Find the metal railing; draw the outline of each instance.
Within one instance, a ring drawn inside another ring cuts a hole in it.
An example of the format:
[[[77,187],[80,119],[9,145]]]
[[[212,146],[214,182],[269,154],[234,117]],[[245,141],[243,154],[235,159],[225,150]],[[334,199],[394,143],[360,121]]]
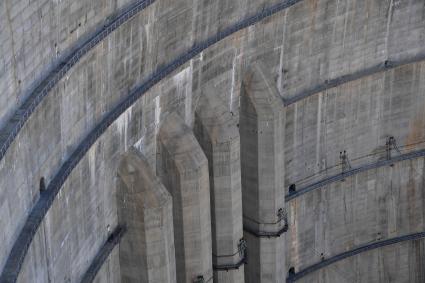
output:
[[[425,232],[420,232],[418,233],[410,234],[376,242],[363,245],[346,252],[333,256],[318,263],[312,265],[296,273],[290,274],[287,278],[286,283],[294,282],[309,274],[334,263],[367,251],[402,242],[416,240],[420,239],[425,238]]]
[[[109,23],[104,24],[102,27],[97,29],[89,39],[82,43],[77,43],[78,47],[74,47],[75,51],[60,62],[35,89],[25,101],[18,109],[0,132],[0,160],[3,159],[8,149],[25,123],[40,103],[57,84],[80,59],[111,33],[138,13],[156,1],[157,0],[143,0],[137,2],[130,6],[113,20]]]
[[[218,256],[213,254],[213,257],[220,258],[227,257],[231,257],[232,259],[235,255],[239,254],[240,257],[238,262],[237,263],[227,264],[213,264],[213,269],[215,270],[222,271],[226,271],[230,270],[239,269],[239,267],[247,262],[247,244],[244,238],[241,238],[238,244],[238,250],[234,254],[228,255],[224,255]]]
[[[287,221],[284,226],[279,230],[274,232],[258,231],[248,227],[244,226],[243,230],[248,233],[249,233],[258,238],[275,238],[280,237],[283,233],[287,232],[289,227]]]
[[[119,243],[126,231],[125,226],[118,226],[111,235],[110,235],[93,260],[87,271],[85,273],[82,278],[81,283],[92,283],[100,269],[116,245]]]
[[[352,81],[394,68],[412,63],[421,61],[425,60],[425,53],[421,53],[412,57],[398,60],[386,60],[382,62],[369,67],[350,74],[346,74],[336,78],[328,80],[326,80],[322,83],[311,88],[300,92],[289,98],[284,99],[284,105],[287,106],[295,103],[311,96],[335,87]]]
[[[0,277],[0,282],[15,283],[18,276],[25,256],[35,234],[40,224],[53,202],[65,181],[71,172],[91,147],[113,122],[151,88],[165,77],[207,48],[230,35],[255,23],[273,14],[283,10],[303,0],[289,0],[276,4],[242,20],[200,43],[195,45],[191,48],[163,67],[159,67],[156,71],[145,79],[143,83],[130,92],[128,96],[124,99],[103,118],[78,146],[74,151],[69,158],[61,167],[50,183],[45,191],[41,193],[39,199],[31,211],[29,216],[26,221],[13,246]],[[0,147],[0,160],[3,158],[6,151],[11,142],[8,145]],[[142,3],[152,3],[153,0]]]
[[[347,177],[352,176],[359,173],[385,166],[388,166],[394,163],[418,158],[425,156],[425,150],[419,150],[399,155],[390,159],[381,160],[373,163],[370,163],[355,167],[342,173],[329,177],[323,179],[312,184],[302,188],[285,196],[285,201],[288,202],[302,195],[330,184],[339,181],[343,180]]]

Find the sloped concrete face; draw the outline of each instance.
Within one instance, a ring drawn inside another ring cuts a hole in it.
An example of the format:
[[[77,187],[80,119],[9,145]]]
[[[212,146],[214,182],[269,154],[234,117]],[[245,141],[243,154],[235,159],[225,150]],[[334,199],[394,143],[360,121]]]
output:
[[[120,260],[121,282],[140,282],[144,283],[165,282],[176,283],[176,273],[172,205],[172,198],[168,192],[153,173],[147,162],[137,150],[132,149],[123,157],[118,170],[118,188],[117,193],[119,217],[119,221],[127,226],[127,233],[121,241],[119,254]]]
[[[310,274],[296,281],[298,283],[339,283],[364,282],[382,283],[395,282],[418,283],[425,282],[425,270],[424,266],[425,248],[425,239],[417,239],[415,240],[402,242],[368,251],[335,263]]]
[[[260,237],[259,234],[276,233],[283,229],[285,223],[279,215],[279,210],[284,210],[283,165],[283,131],[284,119],[283,104],[274,85],[270,79],[271,77],[260,63],[254,63],[244,78],[241,93],[241,105],[240,120],[242,179],[243,213],[243,218],[245,234],[248,244],[248,264],[245,269],[246,282],[285,282],[285,252],[283,236]]]
[[[174,113],[166,117],[161,125],[158,135],[158,152],[157,171],[163,183],[173,197],[174,238],[176,250],[177,282],[194,282],[198,276],[203,276],[205,282],[212,278],[211,228],[209,179],[208,172],[208,162],[192,132],[178,115]]]
[[[225,102],[217,96],[214,88],[207,88],[201,95],[195,115],[195,122],[194,131],[197,138],[208,159],[210,183],[213,263],[214,271],[214,282],[224,283],[237,282],[244,282],[244,268],[243,263],[244,253],[239,250],[239,241],[243,238],[242,223],[242,204],[240,158],[240,141],[236,118],[229,110]],[[226,267],[232,267],[235,269],[221,270]]]

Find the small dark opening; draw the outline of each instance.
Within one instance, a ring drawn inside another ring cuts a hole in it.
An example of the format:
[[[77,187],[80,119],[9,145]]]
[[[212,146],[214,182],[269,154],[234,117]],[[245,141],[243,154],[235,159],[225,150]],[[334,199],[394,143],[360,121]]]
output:
[[[289,277],[295,275],[295,268],[294,267],[290,267],[288,271],[288,275]]]
[[[296,191],[296,185],[295,184],[291,184],[289,187],[289,193],[295,193]]]
[[[42,176],[40,180],[40,184],[39,188],[40,192],[42,192],[46,190],[45,178],[43,177]]]

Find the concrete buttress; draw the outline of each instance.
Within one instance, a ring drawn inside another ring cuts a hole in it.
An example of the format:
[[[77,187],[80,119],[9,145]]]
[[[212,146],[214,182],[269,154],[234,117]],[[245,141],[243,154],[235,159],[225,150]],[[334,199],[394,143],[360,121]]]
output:
[[[271,76],[261,63],[254,63],[243,79],[241,93],[240,127],[241,145],[241,161],[244,233],[248,247],[248,263],[245,269],[245,277],[247,283],[285,282],[286,273],[285,268],[285,255],[284,234],[286,218],[283,181],[284,158],[283,148],[284,114],[284,107]]]
[[[209,167],[212,228],[212,241],[214,276],[214,282],[223,283],[244,283],[244,252],[241,248],[241,241],[243,237],[242,218],[242,204],[240,158],[240,141],[236,118],[229,110],[228,105],[215,94],[215,89],[207,88],[201,97],[195,115],[195,121],[194,132],[208,159]]]
[[[145,159],[136,149],[132,148],[129,152],[124,155],[118,169],[118,187],[117,194],[119,217],[119,221],[127,227],[127,232],[121,241],[119,254],[120,262],[121,282],[133,282],[152,283],[157,282],[172,283],[176,282],[176,272],[173,221],[171,196],[155,175]]]
[[[208,162],[192,131],[177,114],[173,113],[166,117],[161,124],[158,135],[158,153],[157,171],[163,183],[173,197],[174,236],[176,249],[177,282],[184,282],[191,283],[202,277],[206,282],[212,278],[211,222],[210,209],[210,198]]]

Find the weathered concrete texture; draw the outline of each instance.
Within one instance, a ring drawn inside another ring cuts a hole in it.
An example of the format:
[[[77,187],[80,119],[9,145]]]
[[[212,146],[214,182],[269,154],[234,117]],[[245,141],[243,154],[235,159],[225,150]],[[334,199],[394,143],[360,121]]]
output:
[[[60,1],[38,0],[34,1],[20,0],[5,0],[0,3],[0,103],[0,126],[4,124],[5,120],[28,95],[30,90],[51,70],[53,65],[58,63],[61,58],[83,38],[104,22],[108,18],[133,1],[134,0],[100,0],[88,1],[84,0],[68,1]]]
[[[208,162],[192,132],[177,114],[172,113],[163,120],[158,135],[158,173],[163,183],[172,195],[173,199],[174,237],[176,249],[177,282],[191,283],[198,276],[203,276],[206,281],[212,277],[212,256],[210,202],[208,167]]]
[[[196,105],[196,93],[207,83],[213,84],[225,94],[231,110],[237,109],[238,94],[243,66],[256,58],[265,59],[280,92],[288,97],[306,88],[311,88],[327,79],[355,71],[392,57],[403,57],[425,51],[422,36],[425,24],[422,18],[425,9],[421,0],[397,1],[306,0],[293,7],[214,45],[183,67],[187,69],[185,77],[170,75],[175,81],[184,80],[190,86],[183,90],[168,80],[163,81],[147,95],[145,111],[128,111],[101,139],[106,143],[97,157],[97,167],[102,173],[92,178],[99,179],[97,184],[83,186],[78,178],[87,178],[87,155],[64,187],[58,207],[64,208],[73,215],[64,221],[46,221],[46,237],[39,231],[30,250],[37,251],[55,235],[59,244],[53,248],[60,250],[61,241],[70,237],[76,242],[71,248],[63,247],[72,254],[59,265],[54,261],[43,265],[42,253],[35,252],[25,260],[24,269],[32,269],[35,273],[28,278],[45,278],[48,269],[67,275],[72,264],[81,272],[104,239],[107,225],[115,222],[115,202],[112,176],[117,172],[111,167],[118,162],[118,155],[125,151],[125,147],[139,140],[149,162],[155,166],[155,127],[167,111],[176,110],[190,117],[191,104]],[[0,224],[8,229],[0,230],[0,267],[2,267],[28,212],[38,195],[38,184],[41,176],[45,176],[47,183],[70,154],[101,118],[137,84],[158,66],[172,59],[186,48],[246,14],[259,9],[266,1],[160,1],[160,5],[155,5],[117,30],[84,58],[52,92],[30,119],[10,148],[5,158],[0,163]],[[368,121],[375,123],[377,128],[365,128],[362,135],[357,134],[350,136],[337,134],[348,118],[344,117],[351,110],[374,105],[375,94],[371,92],[377,85],[362,89],[362,100],[354,99],[344,105],[344,111],[333,111],[329,116],[341,118],[337,129],[329,128],[325,131],[345,138],[326,153],[320,153],[319,160],[350,142],[349,156],[356,153],[352,149],[358,137],[363,141],[384,123],[412,110],[395,111],[406,103],[402,89],[408,90],[408,83],[397,85],[400,89],[397,95],[380,105],[395,109],[385,115],[386,119],[377,121],[373,116],[352,121],[360,126]],[[310,152],[299,150],[306,153],[286,160],[292,160],[294,167],[289,171],[285,169],[285,175],[295,176],[300,167],[295,162],[309,168],[314,162],[301,163],[304,157],[310,160]],[[422,117],[418,115],[407,127],[420,126],[411,134],[418,143],[421,139]],[[408,96],[421,108],[423,90],[418,87],[417,97]],[[417,64],[414,76],[418,76],[413,85],[422,81],[421,64]],[[14,69],[3,63],[11,60],[0,60],[0,73]],[[349,85],[340,88],[333,96],[344,97]],[[398,81],[399,75],[390,75],[384,84]],[[83,207],[73,199],[84,201],[84,218],[76,207]],[[0,84],[8,84],[13,81],[8,74]],[[298,112],[299,117],[309,114],[309,108]],[[385,56],[386,33],[390,36],[387,42],[389,53]],[[296,131],[310,131],[298,123]],[[406,128],[406,122],[396,125],[400,131]],[[83,232],[72,232],[78,226],[84,226]],[[1,49],[9,51],[10,39]],[[157,105],[152,98],[162,93]],[[78,5],[61,0],[60,5]],[[328,162],[322,169],[331,167],[336,163]],[[67,208],[67,200],[71,200],[73,209]],[[313,148],[318,143],[313,143],[304,148]],[[362,85],[368,80],[359,80],[358,84]],[[26,1],[8,1],[19,3],[30,3]],[[377,113],[372,106],[369,113]],[[299,181],[297,177],[286,182]],[[60,219],[66,214],[59,211]],[[140,134],[132,133],[136,127]],[[319,120],[311,119],[313,125]],[[48,40],[39,41],[44,45]],[[1,22],[8,17],[0,17]],[[376,143],[382,145],[383,139]],[[327,105],[341,106],[335,103]]]
[[[174,239],[172,207],[172,199],[169,193],[153,173],[147,162],[136,149],[132,149],[123,158],[119,167],[117,195],[118,202],[119,224],[127,226],[127,232],[120,244],[120,260],[121,282],[141,282],[146,283],[165,282],[176,282],[176,273]]]
[[[416,240],[403,242],[361,253],[355,256],[345,259],[304,277],[295,282],[304,283],[342,283],[361,282],[394,283],[420,283],[425,281],[425,270],[424,266],[425,250],[425,239]]]
[[[78,282],[112,231],[113,227],[117,226],[116,207],[114,197],[114,178],[108,177],[116,175],[116,161],[111,158],[111,162],[96,157],[104,156],[103,150],[109,150],[109,144],[97,143],[89,152],[86,157],[75,169],[68,179],[46,216],[36,234],[29,253],[25,259],[22,270],[18,278],[18,282],[41,282],[45,282],[44,277],[53,282]],[[30,279],[35,277],[37,281]],[[42,247],[41,252],[38,247]]]
[[[129,90],[139,83],[161,65],[170,61],[183,52],[195,42],[215,33],[210,27],[222,26],[219,19],[235,22],[245,15],[259,10],[264,1],[246,1],[237,9],[220,10],[219,2],[194,4],[188,0],[170,1],[160,0],[124,24],[84,57],[72,69],[58,84],[32,115],[0,164],[0,210],[6,217],[0,220],[10,229],[0,230],[0,270],[4,263],[29,211],[38,197],[38,182],[43,175],[49,182],[63,163],[91,129],[99,122],[102,117],[127,95]],[[180,103],[191,105],[185,97],[191,97],[191,80],[188,80],[188,92],[174,95],[178,84],[173,84],[173,99],[169,99],[170,107],[163,106],[164,111],[170,111],[171,107],[181,107]],[[155,142],[151,143],[152,131],[146,144],[149,149],[149,161],[155,154]],[[230,73],[210,72],[209,76],[223,75],[226,80],[231,80]],[[167,89],[170,81],[164,80],[159,86]],[[182,79],[192,76],[192,69],[188,68],[188,75]],[[203,19],[204,8],[210,16]],[[147,128],[155,127],[153,122],[144,126]],[[200,73],[203,63],[197,67]],[[198,88],[203,82],[197,81]],[[183,78],[176,76],[177,81]]]
[[[283,184],[283,146],[284,114],[283,103],[279,96],[276,88],[270,80],[270,75],[262,64],[258,63],[252,65],[250,72],[245,76],[242,87],[240,121],[241,151],[242,185],[244,229],[267,232],[278,232],[284,225],[284,221],[278,218],[278,211],[285,207]],[[248,243],[248,264],[244,271],[247,282],[284,282],[286,273],[284,241],[283,237],[264,239],[255,237],[246,232]]]
[[[389,71],[380,73],[333,88],[287,107],[286,114],[285,147],[285,183],[286,189],[292,182],[300,187],[341,172],[339,155],[340,151],[346,150],[352,167],[386,158],[386,150],[385,145],[389,136],[394,136],[401,151],[406,152],[424,148],[425,134],[425,118],[423,109],[425,104],[425,62],[419,62],[399,67]],[[394,150],[393,154],[398,155]]]
[[[113,250],[108,258],[105,262],[102,267],[97,274],[93,281],[93,283],[121,283],[122,281],[120,275],[120,261],[119,257],[120,245],[117,245]]]
[[[422,0],[403,1],[395,0],[376,1],[326,0],[306,0],[300,4],[288,9],[285,16],[285,23],[282,27],[282,43],[280,71],[282,73],[281,86],[285,91],[284,95],[288,97],[330,79],[355,72],[383,62],[388,59],[399,59],[418,54],[424,52],[422,41],[424,36],[425,28],[425,22],[423,18],[425,7]]]
[[[423,205],[425,201],[424,186],[424,158],[396,163],[391,167],[382,167],[347,178],[342,182],[337,182],[297,198],[289,203],[290,224],[291,228],[288,233],[288,252],[291,256],[287,266],[292,266],[299,270],[318,262],[323,258],[328,258],[359,246],[363,244],[413,233],[425,231],[425,210]]]
[[[215,93],[216,89],[211,87],[202,92],[195,114],[195,121],[194,132],[208,160],[209,167],[211,210],[212,242],[213,266],[222,266],[237,265],[242,259],[238,247],[239,241],[243,237],[242,224],[242,204],[239,130],[237,126],[238,121],[225,102],[221,96]],[[214,271],[214,281],[219,283],[244,282],[244,269],[243,264],[240,268],[227,271]]]

